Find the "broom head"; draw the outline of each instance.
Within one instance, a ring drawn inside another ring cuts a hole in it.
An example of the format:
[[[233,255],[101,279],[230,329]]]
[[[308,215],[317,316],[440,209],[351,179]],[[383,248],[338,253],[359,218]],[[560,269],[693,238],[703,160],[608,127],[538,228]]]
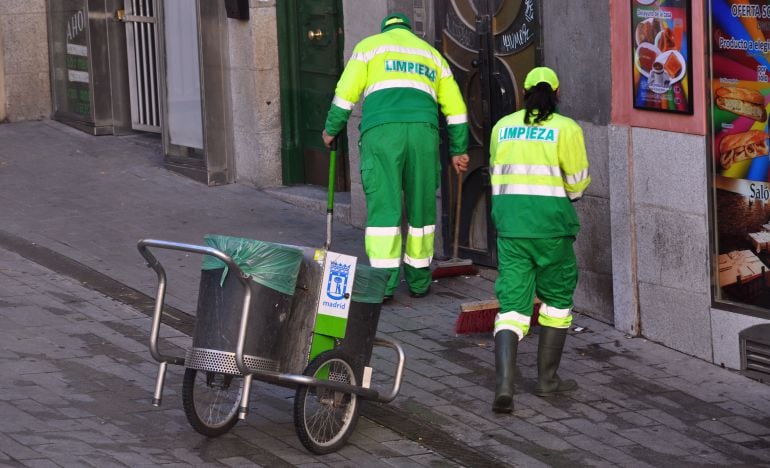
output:
[[[436,266],[432,272],[432,278],[434,279],[459,276],[473,276],[478,274],[478,270],[469,259],[452,258],[446,261],[437,262]]]
[[[494,324],[496,317],[500,310],[499,302],[495,300],[480,301],[461,304],[461,311],[455,324],[455,334],[490,333],[494,331]],[[531,326],[537,325],[538,321],[538,313],[541,302],[536,297],[533,309],[533,313],[531,319]]]

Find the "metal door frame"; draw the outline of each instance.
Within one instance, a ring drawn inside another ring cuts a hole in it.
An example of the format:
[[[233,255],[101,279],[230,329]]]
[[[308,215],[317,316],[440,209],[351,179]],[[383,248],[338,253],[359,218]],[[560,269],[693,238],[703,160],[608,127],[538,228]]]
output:
[[[162,137],[165,166],[169,169],[210,185],[219,185],[231,183],[235,181],[233,140],[232,133],[232,116],[229,93],[229,54],[227,48],[227,18],[224,2],[205,0],[195,0],[198,34],[197,50],[199,59],[202,118],[203,150],[171,144],[168,125],[168,96],[166,74],[166,49],[164,20],[165,16],[164,1],[157,2],[158,78],[161,109]]]

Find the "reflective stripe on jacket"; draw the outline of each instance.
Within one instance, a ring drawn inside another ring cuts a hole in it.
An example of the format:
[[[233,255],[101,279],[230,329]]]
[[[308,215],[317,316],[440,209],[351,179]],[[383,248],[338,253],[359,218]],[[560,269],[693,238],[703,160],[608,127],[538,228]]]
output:
[[[447,62],[437,50],[405,28],[391,28],[382,33],[365,38],[356,45],[337,85],[334,98],[326,120],[325,129],[331,135],[337,135],[345,126],[355,104],[363,97],[363,115],[360,128],[362,133],[378,124],[399,122],[425,122],[438,126],[437,102],[447,120],[451,155],[464,154],[467,150],[468,132],[466,107],[461,93]]]
[[[580,198],[591,181],[588,171],[588,163],[582,130],[574,120],[555,113],[546,121],[536,125],[524,125],[525,110],[521,110],[502,118],[492,130],[490,146],[490,167],[492,191],[492,217],[500,236],[509,237],[536,238],[570,236],[576,235],[580,227],[576,212],[570,201]]]

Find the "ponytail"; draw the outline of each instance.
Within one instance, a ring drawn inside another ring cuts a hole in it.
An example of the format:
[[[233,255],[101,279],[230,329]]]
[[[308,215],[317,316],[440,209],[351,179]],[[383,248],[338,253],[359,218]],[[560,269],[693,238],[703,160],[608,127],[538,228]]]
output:
[[[549,119],[551,115],[555,112],[558,104],[558,98],[557,94],[548,83],[542,82],[524,91],[524,98],[525,116],[524,123],[528,125],[538,124]]]

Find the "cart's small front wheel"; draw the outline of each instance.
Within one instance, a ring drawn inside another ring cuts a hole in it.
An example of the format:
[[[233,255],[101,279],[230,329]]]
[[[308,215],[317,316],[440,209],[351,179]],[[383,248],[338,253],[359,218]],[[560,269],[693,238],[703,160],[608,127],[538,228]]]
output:
[[[241,397],[243,393],[243,377],[216,372],[200,371],[195,369],[187,368],[184,376],[182,392],[183,405],[188,421],[196,431],[208,437],[216,437],[226,433],[238,422],[237,413]]]
[[[343,446],[351,435],[358,417],[359,401],[356,394],[337,391],[322,388],[300,385],[297,389],[294,404],[294,419],[296,431],[301,442],[309,451],[318,454],[324,454],[334,452]],[[357,384],[354,372],[345,354],[337,349],[319,354],[308,366],[303,374],[322,380],[327,380],[352,385]]]

